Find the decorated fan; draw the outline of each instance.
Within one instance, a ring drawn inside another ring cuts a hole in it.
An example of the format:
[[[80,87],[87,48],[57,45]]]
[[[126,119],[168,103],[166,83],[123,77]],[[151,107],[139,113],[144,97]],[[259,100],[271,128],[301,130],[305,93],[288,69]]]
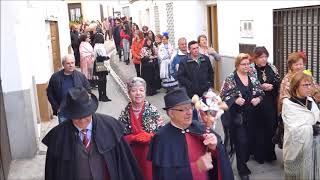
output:
[[[210,131],[211,127],[215,128],[215,124],[214,120],[220,118],[220,117],[228,107],[225,102],[223,102],[218,94],[216,93],[210,88],[200,99],[198,95],[194,95],[192,98],[192,102],[194,103],[195,107],[198,111],[200,113],[201,119],[206,126],[207,127],[207,131]]]

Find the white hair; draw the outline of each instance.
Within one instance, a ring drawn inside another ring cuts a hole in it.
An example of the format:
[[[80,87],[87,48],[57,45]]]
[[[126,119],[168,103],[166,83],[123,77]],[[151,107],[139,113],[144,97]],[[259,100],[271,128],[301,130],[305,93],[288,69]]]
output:
[[[67,58],[72,58],[74,61],[75,59],[73,54],[68,54],[62,57],[62,62],[61,60],[62,64],[63,66]]]

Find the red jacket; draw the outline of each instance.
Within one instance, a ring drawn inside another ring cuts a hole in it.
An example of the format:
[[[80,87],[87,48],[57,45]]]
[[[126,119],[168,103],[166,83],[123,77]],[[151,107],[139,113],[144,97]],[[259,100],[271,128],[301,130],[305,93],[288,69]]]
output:
[[[133,63],[135,64],[139,64],[141,63],[141,59],[140,52],[144,44],[144,40],[145,39],[139,41],[139,42],[135,40],[132,43],[131,49],[133,58]]]
[[[120,34],[121,39],[125,39],[130,40],[130,35],[126,34],[123,29],[121,29]]]

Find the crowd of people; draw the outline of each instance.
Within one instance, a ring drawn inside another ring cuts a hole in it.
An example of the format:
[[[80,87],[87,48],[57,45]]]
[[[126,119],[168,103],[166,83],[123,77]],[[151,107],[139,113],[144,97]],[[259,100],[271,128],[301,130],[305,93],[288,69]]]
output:
[[[63,69],[50,77],[48,89],[48,98],[56,115],[58,115],[59,125],[49,132],[43,141],[48,147],[46,163],[46,179],[200,179],[234,179],[229,157],[235,152],[237,171],[242,180],[249,179],[251,171],[246,164],[251,157],[260,164],[276,161],[275,145],[282,149],[285,179],[316,179],[320,177],[320,87],[315,82],[310,71],[305,69],[307,58],[303,52],[294,52],[288,55],[288,72],[282,80],[276,67],[268,61],[269,51],[263,46],[255,47],[251,54],[241,53],[235,57],[234,71],[226,77],[218,94],[227,107],[221,118],[199,110],[191,100],[196,95],[201,98],[206,98],[205,94],[212,90],[214,83],[214,61],[220,61],[221,57],[213,48],[208,46],[206,35],[199,35],[196,40],[187,41],[184,37],[178,38],[178,48],[176,49],[170,44],[168,32],[156,35],[146,25],[141,28],[126,17],[120,19],[106,18],[102,23],[96,22],[91,25],[82,24],[80,28],[80,36],[77,32],[77,27],[71,26],[71,36],[74,55],[68,54],[62,60]],[[99,70],[100,63],[107,67],[109,59],[103,42],[109,38],[114,40],[119,59],[128,65],[133,62],[137,75],[127,81],[127,90],[131,100],[121,113],[117,121],[112,117],[95,113],[99,101],[110,101],[106,94],[106,77],[108,70]],[[146,100],[146,96],[153,96],[161,87],[167,91],[164,99],[166,112],[170,119],[169,123],[165,124],[156,107]],[[212,126],[208,127],[204,122],[213,122],[218,120],[222,122],[225,135],[223,140]],[[99,98],[92,94],[91,89],[98,85]],[[74,70],[78,60],[81,72]],[[79,40],[79,46],[74,42],[77,36]]]

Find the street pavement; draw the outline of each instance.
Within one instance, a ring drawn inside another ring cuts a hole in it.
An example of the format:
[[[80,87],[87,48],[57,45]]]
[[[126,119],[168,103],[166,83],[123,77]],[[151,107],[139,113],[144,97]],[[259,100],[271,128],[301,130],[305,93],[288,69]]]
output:
[[[107,102],[99,102],[99,106],[97,112],[107,114],[112,116],[118,118],[121,112],[129,101],[125,83],[130,77],[136,76],[134,65],[131,62],[128,66],[122,61],[120,61],[115,49],[113,41],[106,41],[105,44],[109,55],[111,59],[111,65],[112,69],[110,75],[108,75],[107,88],[107,95],[113,101]],[[38,144],[39,149],[36,156],[32,159],[14,160],[11,165],[8,180],[44,180],[44,172],[46,148],[40,141],[50,129],[59,124],[55,116],[50,122],[43,122],[39,125],[39,129],[41,136],[38,140]],[[282,150],[276,149],[278,160],[271,163],[259,164],[250,159],[247,166],[252,170],[251,180],[277,180],[284,179],[284,176],[282,164]],[[151,103],[156,106],[164,120],[168,122],[170,120],[163,109],[164,105],[164,101],[163,98],[165,94],[165,90],[161,89],[159,93],[153,96],[147,96],[147,100]],[[235,178],[236,180],[240,179],[236,172],[236,161],[232,159],[232,166],[235,173]],[[223,136],[221,122],[217,122],[217,132]],[[92,93],[98,95],[96,88]]]

